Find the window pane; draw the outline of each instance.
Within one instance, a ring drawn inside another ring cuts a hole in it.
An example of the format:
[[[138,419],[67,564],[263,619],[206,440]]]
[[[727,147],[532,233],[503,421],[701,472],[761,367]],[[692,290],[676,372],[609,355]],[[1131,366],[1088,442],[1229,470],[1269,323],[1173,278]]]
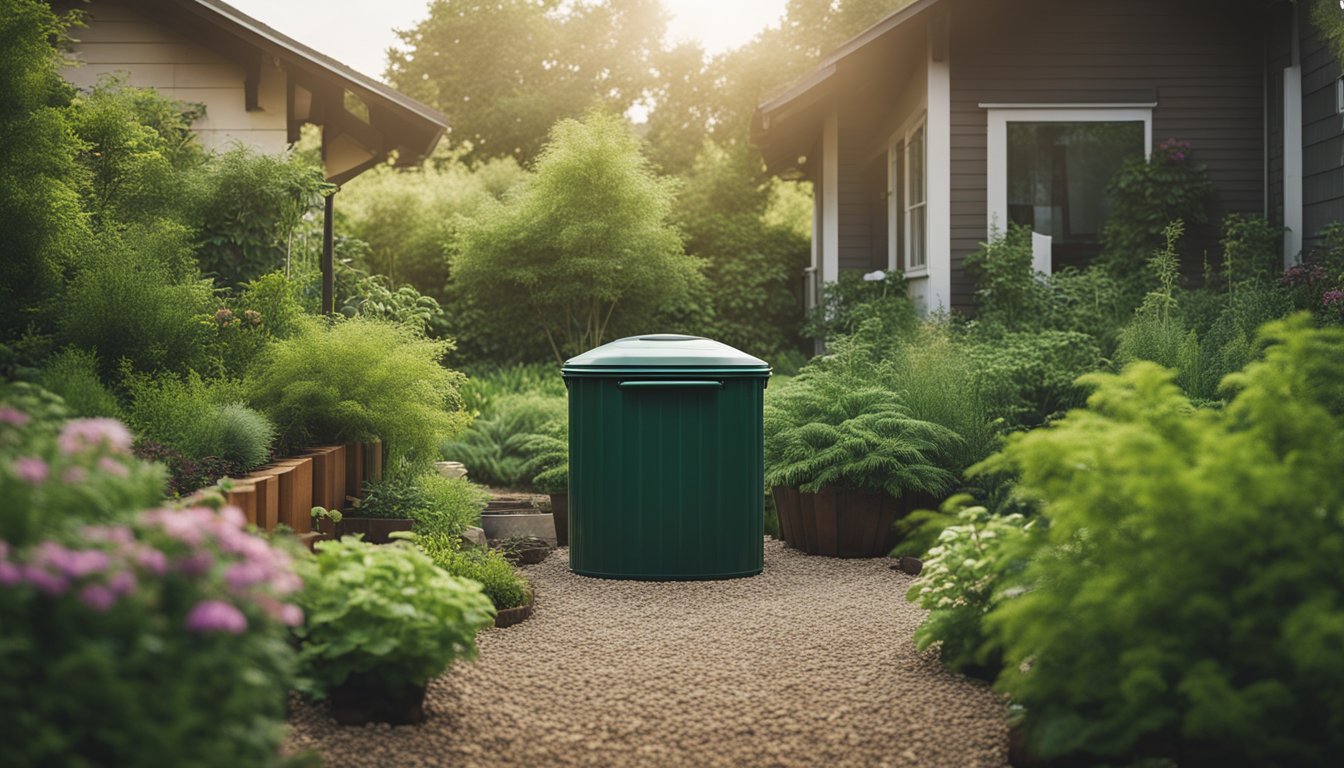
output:
[[[920,126],[911,134],[908,144],[908,157],[907,161],[909,168],[908,192],[909,198],[907,205],[916,205],[925,201],[925,154],[924,127]]]
[[[1008,217],[1010,222],[1027,225],[1037,232],[1051,236],[1054,256],[1066,255],[1065,263],[1083,261],[1097,253],[1099,235],[1109,206],[1106,185],[1125,160],[1144,156],[1144,126],[1143,122],[1010,122],[1007,126],[1007,179]]]
[[[909,211],[910,239],[910,248],[909,269],[916,269],[924,267],[926,262],[925,213],[926,209],[923,205]]]

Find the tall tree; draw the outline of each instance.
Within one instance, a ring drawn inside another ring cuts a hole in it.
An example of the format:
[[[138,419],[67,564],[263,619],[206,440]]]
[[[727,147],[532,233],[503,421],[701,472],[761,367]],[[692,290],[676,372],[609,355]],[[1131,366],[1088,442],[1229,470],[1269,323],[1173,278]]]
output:
[[[428,17],[410,30],[398,31],[402,45],[390,50],[387,77],[397,88],[440,109],[450,118],[449,141],[463,149],[467,161],[508,155],[525,162],[537,156],[552,125],[560,119],[576,117],[595,107],[622,114],[653,85],[652,59],[660,47],[666,22],[659,0],[433,0]]]
[[[81,208],[80,193],[88,179],[76,160],[83,144],[74,133],[64,110],[74,92],[62,79],[58,71],[58,46],[65,38],[65,29],[70,20],[58,18],[47,4],[36,0],[0,0],[0,340],[19,336],[31,322],[43,326],[42,308],[61,288],[63,275],[89,238],[88,220]]]

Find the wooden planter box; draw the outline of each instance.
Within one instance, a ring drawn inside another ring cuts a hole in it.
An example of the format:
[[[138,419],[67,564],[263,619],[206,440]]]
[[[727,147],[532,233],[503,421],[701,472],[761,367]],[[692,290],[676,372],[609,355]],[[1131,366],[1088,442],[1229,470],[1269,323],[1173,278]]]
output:
[[[801,492],[795,488],[777,486],[771,489],[779,516],[781,535],[787,545],[810,554],[847,558],[875,557],[886,555],[892,546],[889,542],[892,524],[908,509],[896,499],[883,492],[860,490],[844,490],[828,487],[816,493]]]
[[[345,505],[346,487],[346,445],[317,447],[301,456],[312,460],[312,504],[328,509],[340,509]]]
[[[277,520],[265,529],[273,529],[276,523],[283,523],[297,533],[305,533],[312,530],[311,521],[311,511],[313,504],[313,459],[301,457],[281,460],[270,466],[256,470],[248,477],[257,478],[272,476],[278,481],[278,497]]]
[[[520,623],[533,615],[535,595],[529,591],[524,605],[513,608],[498,610],[495,620],[495,627],[500,628],[509,627]]]
[[[273,530],[278,522],[279,498],[279,479],[273,475],[251,475],[244,478],[232,480],[233,490],[226,494],[226,503],[240,507],[249,522],[266,531]]]

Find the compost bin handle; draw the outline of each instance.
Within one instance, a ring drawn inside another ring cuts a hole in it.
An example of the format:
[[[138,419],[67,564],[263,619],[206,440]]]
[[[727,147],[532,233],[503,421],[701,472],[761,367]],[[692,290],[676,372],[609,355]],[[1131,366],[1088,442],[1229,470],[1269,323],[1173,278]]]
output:
[[[619,389],[649,389],[653,388],[668,389],[721,389],[724,385],[723,381],[701,380],[633,380],[619,382]]]

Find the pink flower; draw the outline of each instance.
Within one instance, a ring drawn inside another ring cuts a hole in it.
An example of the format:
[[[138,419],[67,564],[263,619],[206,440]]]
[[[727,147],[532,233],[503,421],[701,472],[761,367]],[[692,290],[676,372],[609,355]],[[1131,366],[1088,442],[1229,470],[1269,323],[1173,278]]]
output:
[[[1322,304],[1327,307],[1344,302],[1344,290],[1337,290],[1326,291],[1322,296]]]
[[[135,590],[137,582],[134,574],[130,571],[119,571],[110,577],[107,582],[107,588],[115,595],[119,597],[131,594]]]
[[[164,553],[148,546],[136,549],[133,555],[134,562],[143,570],[155,575],[162,575],[167,569],[167,558]]]
[[[12,462],[12,469],[18,478],[32,485],[40,485],[47,479],[49,472],[49,467],[42,459],[31,457],[19,457]]]
[[[266,569],[252,562],[240,562],[229,566],[225,573],[225,580],[230,590],[236,594],[244,592],[254,585],[264,583],[269,575]]]
[[[27,425],[31,419],[27,414],[14,408],[8,406],[0,407],[0,423],[7,424],[17,427],[22,427]]]
[[[106,418],[72,420],[65,425],[58,436],[58,445],[63,453],[70,455],[81,453],[88,450],[105,447],[114,452],[125,453],[129,451],[133,440],[132,435],[122,423],[114,419]]]
[[[85,605],[96,612],[103,613],[110,609],[116,602],[117,596],[110,588],[97,584],[88,584],[80,591],[78,596],[80,601]]]
[[[65,577],[73,579],[80,579],[106,569],[110,562],[108,555],[100,550],[75,550],[66,548],[53,542],[44,542],[35,549],[31,564],[45,567],[53,570]]]
[[[303,610],[294,604],[283,604],[280,610],[280,621],[287,626],[294,627],[302,625],[304,618]]]
[[[199,603],[191,610],[186,619],[185,626],[189,631],[201,633],[208,632],[225,632],[236,635],[246,632],[247,624],[246,618],[239,609],[229,603],[217,600],[208,600]]]
[[[61,477],[62,482],[69,485],[80,484],[86,481],[88,476],[87,470],[82,467],[72,466],[63,471]]]
[[[188,576],[201,576],[209,572],[214,567],[214,558],[208,551],[197,551],[178,559],[173,564],[173,571]]]
[[[16,585],[23,581],[24,574],[22,568],[16,564],[6,561],[0,561],[0,586],[9,587]]]
[[[109,475],[120,478],[124,478],[129,475],[129,471],[125,465],[109,456],[104,456],[99,459],[97,465],[103,472]]]
[[[47,595],[53,597],[63,594],[69,586],[68,581],[65,577],[52,573],[41,567],[29,564],[23,567],[24,580],[32,586]]]

